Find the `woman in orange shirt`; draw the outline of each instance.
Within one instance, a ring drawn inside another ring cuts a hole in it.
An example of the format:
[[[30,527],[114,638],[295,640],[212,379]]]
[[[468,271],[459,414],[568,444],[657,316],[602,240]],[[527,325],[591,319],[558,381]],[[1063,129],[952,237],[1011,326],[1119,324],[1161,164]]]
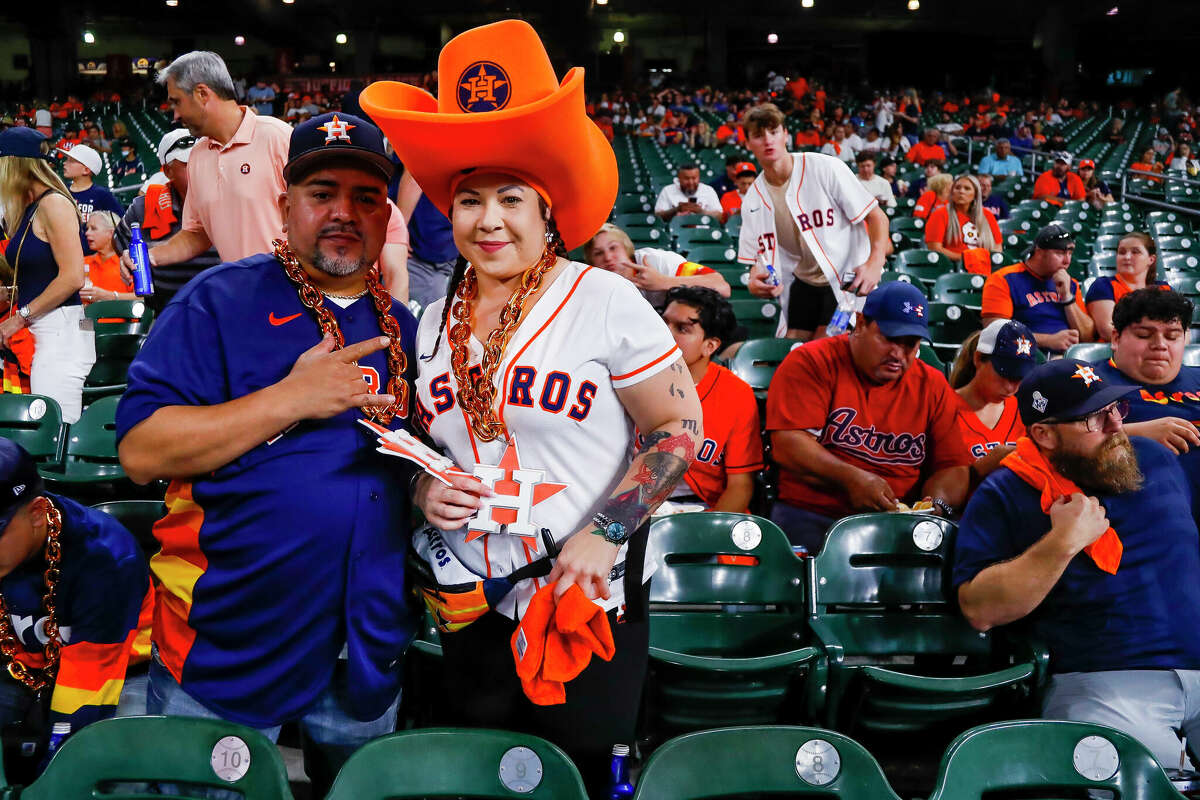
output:
[[[934,211],[944,206],[949,202],[951,189],[954,177],[947,173],[938,173],[929,178],[926,184],[927,188],[919,197],[913,211],[913,216],[927,221]]]
[[[132,283],[126,283],[122,277],[119,257],[112,248],[112,236],[119,219],[115,213],[110,211],[93,211],[89,216],[85,233],[90,248],[95,252],[85,258],[85,285],[80,291],[80,297],[84,305],[100,300],[135,300]]]
[[[925,239],[928,249],[943,254],[953,262],[963,262],[966,251],[980,249],[989,253],[1001,251],[1002,236],[992,212],[982,207],[982,190],[977,179],[970,175],[960,175],[952,184],[949,203],[933,210],[928,218],[925,230]],[[970,258],[965,265],[969,271],[990,274],[990,256],[984,256],[982,270],[974,268]]]
[[[1015,395],[1022,379],[1036,366],[1037,348],[1033,333],[1023,324],[1014,320],[995,320],[981,331],[973,334],[964,342],[952,369],[950,381],[959,399],[957,422],[965,444],[974,460],[971,466],[972,487],[977,486],[1012,450],[1025,431],[1019,416]]]

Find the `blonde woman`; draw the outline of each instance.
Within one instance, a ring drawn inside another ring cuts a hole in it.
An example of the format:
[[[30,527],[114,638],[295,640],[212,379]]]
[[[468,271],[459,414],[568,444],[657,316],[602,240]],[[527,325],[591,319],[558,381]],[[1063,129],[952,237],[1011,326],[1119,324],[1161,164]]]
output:
[[[954,262],[962,262],[966,250],[981,249],[991,252],[1000,252],[1002,237],[993,213],[982,206],[982,190],[977,179],[970,175],[962,175],[953,181],[950,191],[950,202],[946,205],[935,209],[929,216],[925,229],[925,239],[928,249],[942,254]]]
[[[699,286],[713,289],[727,299],[731,293],[731,288],[721,274],[710,268],[691,262],[674,252],[652,248],[635,249],[632,240],[622,229],[611,223],[605,223],[583,249],[590,265],[618,274],[634,283],[653,306],[661,308],[667,291],[677,286]]]
[[[949,201],[953,177],[947,173],[938,173],[929,178],[926,184],[926,190],[920,195],[913,211],[913,216],[927,221],[934,211],[946,205]]]
[[[18,310],[0,323],[0,344],[6,345],[22,330],[28,327],[37,341],[30,375],[32,393],[53,397],[62,408],[64,422],[76,423],[82,411],[82,385],[96,359],[93,331],[82,329],[83,313],[79,291],[84,283],[84,260],[80,234],[80,214],[68,189],[51,167],[50,142],[37,131],[26,128],[12,128],[0,134],[0,203],[10,236],[6,257],[15,272],[15,297],[4,298]]]
[[[137,300],[132,283],[122,277],[120,258],[114,249],[113,233],[121,218],[112,211],[94,211],[89,215],[85,228],[85,237],[93,254],[85,257],[86,277],[85,284],[79,293],[84,306],[100,300]]]

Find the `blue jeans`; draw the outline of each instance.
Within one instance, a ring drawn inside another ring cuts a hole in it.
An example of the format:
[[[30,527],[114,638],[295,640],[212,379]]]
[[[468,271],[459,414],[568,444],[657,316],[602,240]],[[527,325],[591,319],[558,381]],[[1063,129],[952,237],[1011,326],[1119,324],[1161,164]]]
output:
[[[304,738],[305,770],[313,784],[314,797],[324,796],[340,768],[356,749],[369,741],[391,733],[395,730],[399,696],[377,720],[363,722],[347,714],[345,701],[346,685],[346,672],[340,662],[331,683],[299,721]],[[153,658],[150,665],[147,693],[146,713],[153,715],[183,716],[216,719],[221,718],[186,692],[162,664]],[[273,742],[278,740],[281,725],[257,729]]]
[[[455,260],[444,262],[429,262],[411,255],[408,260],[409,298],[416,301],[424,307],[446,296],[449,280],[455,264]]]
[[[817,555],[822,547],[828,530],[836,520],[778,500],[772,507],[771,518],[784,532],[793,546],[803,546],[811,556]]]

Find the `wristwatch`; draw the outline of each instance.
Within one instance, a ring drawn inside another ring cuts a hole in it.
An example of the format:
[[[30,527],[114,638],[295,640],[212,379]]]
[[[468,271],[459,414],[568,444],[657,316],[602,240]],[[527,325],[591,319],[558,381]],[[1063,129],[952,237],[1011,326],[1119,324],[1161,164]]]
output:
[[[955,516],[956,512],[954,508],[940,498],[933,498],[931,501],[935,508],[939,510],[944,518],[951,519]]]
[[[32,317],[30,306],[26,305],[19,308],[17,312],[18,314],[25,322],[27,324],[31,321]]]
[[[1059,301],[1055,301],[1058,305],[1063,306],[1070,306],[1076,302],[1076,297],[1075,293],[1071,293],[1073,294],[1066,300]]]
[[[602,513],[597,512],[592,519],[592,523],[595,527],[594,534],[600,536],[610,543],[618,546],[624,544],[630,537],[630,533],[624,524],[616,521]]]

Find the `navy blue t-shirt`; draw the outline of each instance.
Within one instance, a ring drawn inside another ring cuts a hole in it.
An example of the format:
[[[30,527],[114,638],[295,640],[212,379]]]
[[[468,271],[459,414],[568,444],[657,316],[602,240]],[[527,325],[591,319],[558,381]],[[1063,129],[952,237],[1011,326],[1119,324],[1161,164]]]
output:
[[[90,255],[94,252],[87,243],[83,230],[86,225],[88,218],[93,211],[111,211],[120,216],[124,216],[124,209],[121,204],[109,190],[94,184],[93,186],[80,192],[70,191],[79,208],[82,220],[81,233],[81,241],[85,255]]]
[[[1141,437],[1130,437],[1146,481],[1141,491],[1098,497],[1124,547],[1119,569],[1113,576],[1099,569],[1086,553],[1077,554],[1046,598],[1027,618],[1033,634],[1048,645],[1052,673],[1137,669],[1200,669],[1200,534],[1191,513],[1179,513],[1192,507],[1191,489],[1178,460],[1163,445]],[[1051,529],[1050,518],[1040,508],[1039,492],[1005,467],[992,472],[972,497],[958,529],[952,581],[956,589],[989,566],[1020,556]]]
[[[997,220],[1008,219],[1010,212],[1009,207],[1005,199],[999,195],[993,194],[986,199],[983,204],[983,208],[989,210]]]
[[[1125,420],[1126,424],[1147,421],[1169,416],[1200,423],[1200,367],[1182,366],[1178,375],[1173,381],[1158,385],[1145,385],[1121,372],[1109,358],[1103,361],[1093,362],[1096,371],[1104,380],[1141,386],[1138,391],[1127,396],[1131,404],[1129,416]]]

